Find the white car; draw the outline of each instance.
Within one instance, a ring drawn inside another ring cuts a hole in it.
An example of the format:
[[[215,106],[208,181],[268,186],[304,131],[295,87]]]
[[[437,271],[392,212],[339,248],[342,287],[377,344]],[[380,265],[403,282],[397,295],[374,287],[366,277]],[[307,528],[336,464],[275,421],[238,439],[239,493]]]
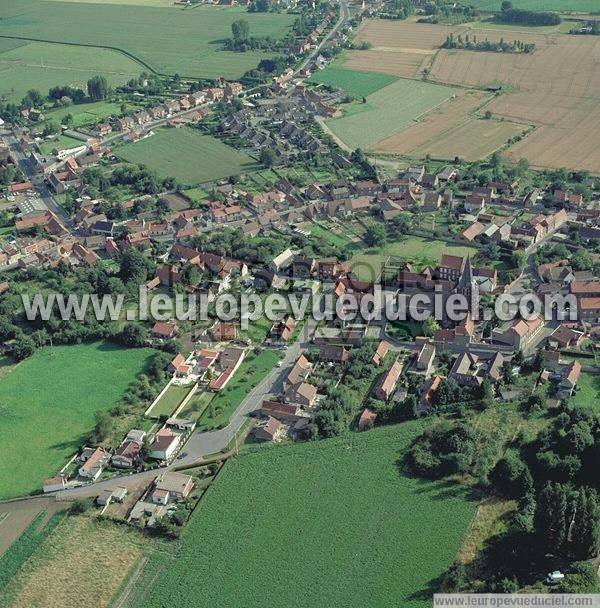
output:
[[[557,570],[552,572],[548,574],[545,580],[546,583],[551,585],[556,584],[560,582],[565,578],[564,574]]]

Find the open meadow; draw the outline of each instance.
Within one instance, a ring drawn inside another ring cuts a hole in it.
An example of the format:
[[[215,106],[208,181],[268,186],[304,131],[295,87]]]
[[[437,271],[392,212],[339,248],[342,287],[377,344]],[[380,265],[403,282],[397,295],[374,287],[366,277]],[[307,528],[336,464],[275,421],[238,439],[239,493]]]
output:
[[[41,0],[0,0],[0,36],[14,36],[56,42],[111,48],[124,51],[153,70],[163,73],[178,73],[183,76],[213,78],[221,76],[232,79],[239,78],[247,69],[255,68],[262,58],[271,57],[274,53],[256,52],[239,53],[221,50],[222,41],[231,36],[231,23],[242,17],[249,22],[251,35],[283,37],[295,16],[281,13],[250,13],[242,7],[229,8],[205,5],[184,7],[153,2],[149,5],[108,3],[68,2]],[[148,68],[139,65],[137,75]]]
[[[390,75],[374,72],[352,70],[336,67],[328,67],[311,75],[309,81],[313,83],[319,83],[329,85],[341,89],[354,96],[359,97],[367,96],[397,80],[396,78]]]
[[[457,92],[454,88],[405,79],[400,79],[366,97],[366,103],[357,102],[346,109],[344,116],[327,121],[328,127],[345,143],[354,148],[373,149],[378,141],[402,130],[427,111],[453,96]]]
[[[446,482],[429,483],[404,474],[397,464],[404,451],[421,428],[418,422],[353,434],[349,437],[275,448],[259,448],[229,461],[209,490],[184,533],[182,549],[176,561],[149,583],[143,575],[133,606],[194,608],[238,605],[241,596],[245,607],[344,606],[348,608],[368,606],[400,606],[418,608],[431,605],[431,595],[457,552],[475,510],[466,488]]]
[[[115,154],[121,159],[134,164],[143,164],[155,170],[161,177],[174,177],[185,184],[194,185],[231,176],[253,169],[256,165],[247,155],[232,148],[213,137],[203,134],[196,130],[186,127],[177,129],[171,128],[157,129],[153,135],[135,143],[123,145],[115,150]]]
[[[3,447],[2,466],[0,473],[0,499],[27,494],[41,489],[43,480],[55,474],[76,451],[94,424],[94,413],[99,410],[107,411],[119,401],[127,388],[145,368],[154,351],[150,349],[127,349],[108,343],[45,347],[14,367],[10,373],[0,379],[0,443]]]
[[[73,46],[62,44],[20,41],[0,38],[0,96],[12,102],[19,102],[29,89],[37,89],[45,95],[51,87],[58,85],[86,89],[87,80],[96,75],[103,75],[112,86],[122,85],[134,77],[138,77],[144,69],[140,64],[122,53],[113,50]],[[0,35],[2,32],[2,20],[0,20]]]

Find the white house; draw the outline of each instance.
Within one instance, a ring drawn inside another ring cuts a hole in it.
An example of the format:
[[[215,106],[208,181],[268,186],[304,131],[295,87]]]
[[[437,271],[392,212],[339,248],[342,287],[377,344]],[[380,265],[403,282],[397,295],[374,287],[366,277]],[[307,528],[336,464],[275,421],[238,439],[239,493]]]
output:
[[[149,456],[154,459],[168,461],[172,458],[180,444],[181,440],[181,434],[175,432],[169,428],[161,428],[156,434],[150,448],[150,452]]]

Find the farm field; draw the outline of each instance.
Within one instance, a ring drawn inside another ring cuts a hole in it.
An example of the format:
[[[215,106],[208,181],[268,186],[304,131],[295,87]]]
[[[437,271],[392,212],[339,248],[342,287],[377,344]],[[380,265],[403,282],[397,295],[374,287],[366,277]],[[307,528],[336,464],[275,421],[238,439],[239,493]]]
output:
[[[135,529],[125,526],[118,526],[107,521],[100,521],[91,516],[64,517],[53,530],[37,547],[33,554],[0,593],[0,605],[7,608],[32,608],[50,605],[49,594],[51,590],[51,604],[53,608],[69,608],[73,606],[95,606],[99,608],[108,608],[112,598],[128,575],[151,546],[151,541]],[[102,569],[100,577],[98,570],[100,563]]]
[[[158,418],[164,415],[170,417],[191,390],[191,386],[182,386],[171,384],[161,398],[150,411],[148,415],[154,418]]]
[[[435,239],[431,240],[414,236],[404,236],[396,240],[388,243],[382,247],[369,249],[359,253],[350,260],[349,267],[358,275],[359,279],[369,281],[377,279],[387,258],[393,256],[413,263],[419,269],[428,266],[434,266],[439,263],[443,254],[460,256],[475,255],[476,250],[470,247],[458,245]]]
[[[231,416],[243,400],[249,391],[261,381],[267,373],[273,369],[279,358],[278,353],[270,350],[263,350],[257,355],[248,353],[230,381],[210,402],[208,407],[198,422],[198,430],[204,430],[227,425]]]
[[[431,594],[457,551],[474,512],[476,504],[468,499],[466,488],[446,483],[429,483],[403,474],[396,463],[421,428],[418,422],[377,429],[348,437],[245,453],[227,463],[185,531],[180,556],[155,581],[149,590],[147,584],[138,586],[137,605],[158,608],[168,604],[188,608],[238,605],[241,593],[246,607],[313,606],[403,606],[415,608],[431,606]],[[198,564],[210,564],[210,568],[200,568]]]
[[[327,121],[328,127],[349,146],[354,148],[373,149],[375,143],[384,138],[399,132],[405,128],[427,111],[440,104],[456,93],[455,88],[404,79],[400,79],[368,96],[367,103],[356,103],[349,106],[344,116]]]
[[[333,67],[328,67],[323,70],[316,72],[310,77],[309,81],[315,83],[320,83],[330,85],[343,90],[352,95],[359,97],[367,96],[382,88],[396,80],[393,76],[376,72],[360,71],[351,70]]]
[[[600,77],[594,58],[600,54],[600,40],[592,36],[538,35],[536,41],[537,49],[532,55],[513,55],[493,53],[476,53],[465,51],[440,51],[432,67],[430,78],[435,81],[473,87],[485,86],[491,83],[499,83],[510,86],[508,92],[498,96],[486,107],[495,115],[512,121],[535,125],[536,129],[522,140],[509,148],[505,155],[512,159],[527,158],[535,167],[585,169],[595,172],[600,171],[600,150],[597,145],[600,121]],[[523,38],[521,33],[496,32],[508,38]]]
[[[468,161],[473,161],[483,159],[506,144],[509,139],[523,133],[529,127],[511,122],[471,118],[464,123],[436,138],[425,143],[414,150],[413,155],[422,158],[429,154],[432,158],[452,159],[458,156]]]
[[[154,351],[150,349],[125,349],[109,343],[95,343],[44,348],[13,368],[11,372],[0,380],[0,412],[3,422],[0,426],[0,443],[4,446],[2,471],[0,475],[0,499],[27,494],[40,489],[43,480],[55,474],[67,461],[93,426],[95,412],[100,409],[108,410],[119,401],[126,389],[144,369]]]
[[[41,0],[22,0],[16,3],[11,0],[0,0],[0,14],[4,15],[0,23],[0,36],[18,36],[49,41],[98,46],[126,51],[152,69],[164,73],[178,73],[182,76],[214,78],[221,76],[232,79],[239,78],[247,69],[255,68],[262,58],[271,57],[273,53],[255,52],[240,53],[220,50],[223,40],[231,36],[231,23],[242,17],[249,22],[251,35],[282,37],[294,19],[293,15],[274,13],[250,13],[242,8],[226,8],[211,6],[178,7],[172,4],[168,7],[109,3],[69,2]],[[139,65],[136,75],[148,69]]]
[[[125,145],[115,150],[115,154],[127,162],[147,165],[163,177],[174,177],[185,184],[193,185],[235,175],[254,168],[255,164],[248,156],[228,146],[217,139],[190,128],[181,128],[175,129],[163,128],[157,130],[152,136],[140,141]]]
[[[8,101],[19,102],[30,88],[37,89],[45,95],[52,86],[65,85],[86,89],[87,80],[96,75],[103,75],[112,86],[123,84],[133,77],[137,77],[145,69],[140,64],[121,53],[114,50],[79,47],[67,45],[36,42],[15,41],[7,39],[0,39],[0,96],[4,96]],[[11,46],[2,43],[20,43]],[[0,23],[0,34],[4,33],[2,27]]]
[[[597,0],[515,0],[513,4],[515,8],[526,10],[545,11],[554,11],[569,12],[573,11],[582,12],[591,12],[599,10]],[[468,4],[477,8],[493,11],[499,11],[499,3],[495,0],[468,0]]]

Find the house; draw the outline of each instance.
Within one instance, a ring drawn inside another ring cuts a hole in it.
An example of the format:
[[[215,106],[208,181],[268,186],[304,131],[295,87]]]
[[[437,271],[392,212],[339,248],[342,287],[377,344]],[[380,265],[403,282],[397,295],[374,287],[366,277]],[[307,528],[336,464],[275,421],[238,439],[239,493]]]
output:
[[[483,378],[480,373],[481,365],[479,357],[473,353],[467,352],[459,355],[455,361],[449,373],[449,377],[457,382],[459,386],[464,386],[471,387],[480,386],[483,382]]]
[[[384,401],[388,401],[394,392],[399,378],[401,374],[403,367],[402,363],[397,360],[393,364],[382,376],[374,392],[374,398]]]
[[[381,364],[385,356],[389,350],[389,344],[385,341],[380,341],[372,359],[373,363],[377,366]]]
[[[221,321],[217,321],[214,326],[210,330],[210,334],[213,341],[217,342],[232,341],[236,339],[238,334],[237,327],[234,323],[226,323]]]
[[[304,355],[300,355],[287,377],[284,380],[284,389],[287,390],[299,383],[304,381],[308,376],[312,368],[311,364]]]
[[[160,322],[156,322],[152,328],[151,333],[154,337],[165,339],[170,339],[174,338],[178,331],[178,327],[175,323],[167,322],[162,322],[158,321]]]
[[[305,407],[311,407],[314,405],[317,395],[317,387],[305,382],[301,382],[293,386],[289,387],[285,394],[286,402],[297,404]]]
[[[126,469],[135,467],[139,463],[141,448],[141,444],[136,441],[126,439],[117,449],[111,459],[111,465],[117,468],[121,468]]]
[[[155,435],[150,447],[149,457],[157,460],[168,461],[173,457],[179,446],[181,441],[181,435],[168,428],[161,428]]]
[[[440,278],[453,282],[457,282],[464,270],[466,262],[466,259],[462,257],[445,254],[443,254],[441,261],[437,269],[437,272]]]
[[[300,416],[301,408],[296,404],[280,403],[280,402],[269,400],[264,400],[261,405],[260,412],[261,414],[274,417],[282,421],[291,420],[296,420],[302,416]]]
[[[544,323],[542,317],[537,317],[531,320],[518,319],[510,323],[509,325],[494,329],[492,334],[494,341],[508,344],[518,350],[522,350],[529,347],[544,327]]]
[[[181,473],[169,471],[162,474],[156,479],[154,492],[168,493],[169,497],[168,501],[176,501],[183,500],[188,497],[195,483],[192,476]]]
[[[416,354],[414,370],[427,376],[432,372],[436,351],[435,345],[425,342],[420,347]]]
[[[66,488],[66,482],[65,478],[61,476],[58,476],[53,478],[48,479],[43,482],[43,492],[46,493],[58,491],[62,490]]]
[[[270,415],[265,424],[257,426],[254,430],[254,434],[255,438],[266,441],[275,441],[281,434],[283,430],[283,426],[281,422]]]
[[[288,248],[274,258],[273,259],[270,266],[275,272],[279,272],[282,270],[291,266],[294,260],[295,255],[293,251]]]
[[[338,363],[342,363],[346,362],[349,358],[350,354],[347,349],[343,346],[333,345],[321,345],[320,348],[318,357],[319,361],[322,361]]]
[[[563,372],[562,377],[558,385],[558,393],[564,396],[571,396],[578,381],[581,373],[582,365],[577,361],[573,361],[566,366]]]
[[[104,466],[111,456],[102,448],[97,448],[90,454],[85,451],[84,464],[78,469],[79,476],[95,481],[99,477],[103,470]]]
[[[433,395],[439,387],[443,379],[443,377],[439,375],[435,375],[434,377],[427,381],[423,386],[421,393],[419,402],[419,406],[422,410],[426,411],[431,407]]]
[[[358,431],[363,431],[373,427],[377,417],[377,413],[369,408],[365,408],[361,414],[357,424]]]
[[[584,338],[585,334],[581,332],[561,324],[556,329],[548,339],[548,345],[554,348],[564,349],[576,347],[580,345]]]

